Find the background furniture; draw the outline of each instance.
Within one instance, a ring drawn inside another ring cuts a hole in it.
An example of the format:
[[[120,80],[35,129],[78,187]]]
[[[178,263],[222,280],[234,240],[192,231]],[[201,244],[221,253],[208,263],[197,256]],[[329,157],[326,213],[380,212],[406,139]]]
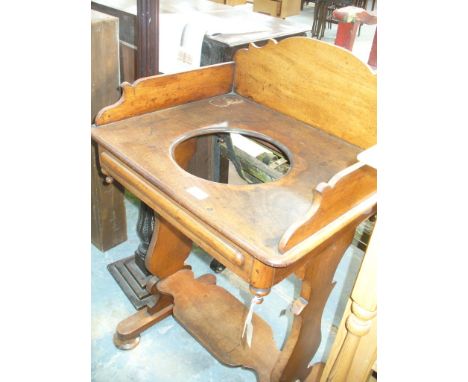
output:
[[[120,96],[119,86],[120,82],[119,75],[118,30],[118,19],[100,12],[92,11],[91,17],[91,124],[93,123],[97,112],[105,106],[118,100]],[[96,145],[91,143],[91,168],[92,184],[91,193],[91,239],[93,244],[103,252],[119,244],[127,239],[126,221],[123,188],[119,185],[108,185],[103,180],[98,163]]]
[[[173,39],[177,45],[184,37],[182,33],[185,26],[189,27],[189,34],[200,34],[201,47],[198,52],[202,56],[193,54],[191,65],[182,66],[175,63],[175,53],[172,61],[166,57],[161,57],[160,72],[171,72],[185,70],[195,67],[230,61],[237,50],[247,47],[249,43],[254,42],[261,45],[271,38],[279,40],[293,36],[304,35],[311,28],[306,25],[299,25],[295,23],[239,8],[204,0],[160,0],[160,23],[168,26],[182,23],[179,34],[175,36],[168,35],[162,26],[166,40]],[[91,3],[93,9],[119,17],[120,40],[122,81],[133,82],[136,78],[135,74],[136,56],[136,29],[137,25],[135,0],[123,0],[117,4],[110,0],[98,0]]]
[[[211,1],[222,4],[224,4],[232,6],[241,5],[246,3],[246,0],[209,0]]]
[[[378,238],[378,224],[376,224],[358,276],[339,328],[332,348],[329,355],[320,382],[328,381],[341,382],[351,381],[356,382],[367,382],[377,359],[377,313],[376,282],[377,260],[376,245]]]
[[[276,17],[284,18],[295,15],[299,14],[302,9],[303,5],[301,0],[253,0],[253,11],[267,14]]]
[[[351,5],[355,0],[315,0],[314,19],[312,27],[312,37],[315,37],[319,39],[323,38],[325,30],[327,23],[331,28],[331,23],[337,23],[337,21],[333,19],[333,11],[338,8],[340,8]]]
[[[244,9],[233,9],[228,11],[218,12],[212,14],[213,19],[218,19],[218,25],[222,20],[229,25],[235,26],[240,26],[244,25],[245,32],[237,27],[239,32],[216,33],[205,35],[202,46],[200,67],[233,60],[235,54],[239,49],[247,48],[249,44],[254,43],[259,46],[263,45],[270,39],[274,39],[280,41],[286,38],[296,36],[305,36],[309,28],[307,25],[298,25],[287,20],[283,20],[264,15],[257,13],[250,12]]]
[[[134,13],[130,13],[124,10],[115,8],[106,4],[113,4],[109,1],[104,3],[91,2],[91,6],[92,10],[98,11],[118,18],[119,22],[118,21],[119,30],[118,35],[119,47],[120,71],[121,81],[133,82],[137,77],[137,67],[136,63],[137,55],[137,42],[138,20],[136,16],[136,1],[134,0],[130,2],[135,5],[135,9]]]
[[[333,12],[333,16],[338,22],[338,27],[334,45],[340,46],[352,51],[357,31],[359,30],[362,24],[373,25],[377,24],[377,17],[374,12],[370,12],[364,9],[352,6],[336,9]],[[368,65],[375,69],[377,68],[377,31],[376,29],[374,36],[371,50],[369,54]]]

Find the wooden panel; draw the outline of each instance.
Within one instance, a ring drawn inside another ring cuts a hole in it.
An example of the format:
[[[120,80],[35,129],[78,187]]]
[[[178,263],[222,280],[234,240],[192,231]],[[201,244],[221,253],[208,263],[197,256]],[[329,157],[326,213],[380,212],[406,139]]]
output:
[[[368,66],[344,49],[317,40],[304,37],[293,37],[277,43],[273,40],[261,49],[252,44],[248,49],[238,51],[235,56],[236,67],[235,80],[235,91],[241,95],[251,98],[257,102],[305,122],[363,148],[368,148],[376,143],[376,77]]]
[[[116,101],[120,97],[119,84],[118,26],[118,19],[92,10],[91,21],[91,55],[92,59],[91,70],[91,124],[100,109]],[[91,201],[91,241],[100,251],[105,251],[126,240],[127,236],[123,189],[119,186],[114,184],[105,184],[99,168],[96,145],[92,144],[91,149],[91,174],[92,178]]]
[[[379,238],[378,223],[375,228],[352,292],[343,315],[339,328],[320,380],[321,382],[332,381],[340,382],[353,381],[367,381],[377,357],[377,300],[376,291],[377,247]]]
[[[119,40],[124,42],[128,44],[136,46],[137,44],[136,30],[138,21],[137,20],[136,13],[134,14],[127,10],[119,9],[119,5],[115,2],[107,2],[107,3],[112,3],[112,7],[108,4],[107,5],[92,1],[91,6],[92,9],[118,18],[119,20],[118,27],[119,25]],[[130,6],[136,4],[136,0],[130,0],[126,6]],[[136,12],[136,6],[135,9]]]
[[[91,148],[91,242],[101,251],[106,251],[115,246],[127,240],[126,212],[124,202],[124,190],[119,184],[105,184],[99,168],[96,145],[92,143]]]
[[[304,381],[311,371],[308,365],[316,352],[321,342],[321,324],[324,308],[335,283],[333,279],[337,267],[346,249],[352,241],[355,226],[349,226],[337,235],[333,243],[311,261],[305,269],[300,295],[303,300],[301,304],[305,304],[302,311],[294,316],[290,334],[285,343],[283,350],[272,375],[272,381]]]
[[[274,17],[286,18],[286,17],[299,14],[301,10],[301,0],[253,0],[253,11],[268,14]]]
[[[138,22],[136,14],[132,14],[130,11],[119,9],[119,6],[125,4],[113,4],[111,6],[92,1],[91,6],[92,9],[118,18],[118,25],[119,31],[118,36],[119,42],[120,64],[120,77],[121,82],[133,82],[137,78],[136,73],[137,35],[137,28]],[[128,1],[127,7],[132,6],[132,1]],[[135,5],[135,0],[133,0],[133,5]],[[109,103],[103,106],[109,105]]]
[[[120,66],[121,82],[134,82],[137,77],[136,72],[137,65],[136,64],[137,52],[137,48],[122,41],[121,40],[119,45],[120,57]]]
[[[91,123],[93,123],[96,116],[103,107],[111,104],[118,100],[120,93],[118,38],[118,22],[117,18],[95,11],[91,11],[91,95],[92,99],[91,108]]]
[[[210,97],[231,92],[234,67],[233,63],[225,63],[195,70],[175,74],[154,76],[140,79],[131,84],[123,83],[123,95],[117,103],[101,110],[96,118],[96,126],[117,121],[134,116]]]
[[[279,15],[281,8],[281,2],[273,0],[254,0],[253,5],[253,11],[256,12],[264,13],[272,16],[275,17]]]
[[[313,204],[303,220],[297,222],[288,229],[281,240],[279,246],[282,253],[286,252],[297,244],[302,242],[308,237],[317,232],[328,224],[339,219],[344,219],[347,212],[375,194],[377,190],[377,175],[375,169],[361,163],[356,164],[344,170],[337,174],[327,183],[322,183],[317,186]]]
[[[282,18],[286,17],[300,14],[301,10],[301,0],[282,0],[281,3],[281,11],[279,16]]]
[[[244,0],[225,0],[225,4],[228,5],[233,6],[245,4],[248,1]]]

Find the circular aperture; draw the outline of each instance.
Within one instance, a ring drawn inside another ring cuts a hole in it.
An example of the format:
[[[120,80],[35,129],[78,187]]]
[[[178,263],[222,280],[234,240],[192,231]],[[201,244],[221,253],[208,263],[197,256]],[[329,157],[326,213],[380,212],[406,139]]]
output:
[[[191,137],[177,143],[173,150],[173,156],[178,165],[191,174],[201,178],[219,183],[240,185],[266,183],[278,180],[290,170],[290,161],[284,150],[271,142],[246,133],[232,132],[216,132]]]

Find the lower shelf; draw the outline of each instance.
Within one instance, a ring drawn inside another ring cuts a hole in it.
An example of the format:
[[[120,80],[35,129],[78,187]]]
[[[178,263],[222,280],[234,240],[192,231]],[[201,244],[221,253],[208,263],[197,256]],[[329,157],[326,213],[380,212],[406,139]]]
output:
[[[173,314],[177,321],[216,357],[222,363],[233,366],[242,366],[255,370],[258,374],[261,380],[268,380],[280,353],[275,344],[271,327],[260,317],[254,313],[252,321],[253,325],[253,337],[251,347],[241,337],[244,323],[248,310],[242,303],[224,289],[216,285],[207,284],[194,279],[193,272],[189,270],[181,270],[158,283],[158,290],[162,293],[172,295],[174,299]]]

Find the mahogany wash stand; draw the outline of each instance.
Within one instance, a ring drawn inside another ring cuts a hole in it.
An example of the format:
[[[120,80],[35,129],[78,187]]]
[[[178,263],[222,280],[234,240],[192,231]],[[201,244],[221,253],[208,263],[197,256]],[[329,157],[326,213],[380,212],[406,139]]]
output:
[[[352,240],[357,225],[376,211],[376,169],[356,160],[357,154],[376,144],[376,77],[370,68],[344,49],[316,40],[303,37],[294,37],[278,42],[272,41],[262,48],[253,45],[236,53],[234,61],[182,73],[144,78],[130,84],[124,82],[122,99],[98,113],[92,135],[99,147],[99,158],[107,182],[117,181],[154,210],[158,217],[145,265],[153,276],[146,287],[155,297],[155,303],[127,318],[118,325],[113,341],[120,349],[130,349],[138,344],[140,333],[171,314],[221,362],[233,366],[241,366],[255,370],[260,381],[311,381],[319,379],[323,364],[308,366],[320,343],[322,312],[334,284],[333,277],[339,261]],[[273,182],[247,185],[220,184],[187,173],[198,142],[191,137],[228,132],[242,133],[279,147],[289,158],[291,168],[285,176]],[[283,349],[277,349],[270,326],[255,313],[252,318],[253,338],[250,347],[241,335],[248,308],[216,283],[215,275],[205,275],[195,279],[191,270],[183,264],[192,249],[192,241],[248,283],[256,303],[260,303],[273,286],[293,273],[302,280],[300,296],[292,305],[294,321]]]

